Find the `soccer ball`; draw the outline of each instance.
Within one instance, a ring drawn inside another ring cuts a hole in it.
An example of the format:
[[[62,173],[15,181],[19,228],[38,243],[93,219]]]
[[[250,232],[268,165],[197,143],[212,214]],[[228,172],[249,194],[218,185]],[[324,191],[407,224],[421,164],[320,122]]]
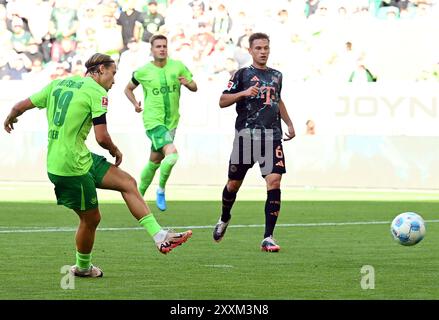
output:
[[[416,213],[410,212],[402,213],[395,217],[391,224],[391,233],[395,241],[402,245],[407,246],[415,245],[421,241],[424,237],[426,232],[425,223],[422,217]]]

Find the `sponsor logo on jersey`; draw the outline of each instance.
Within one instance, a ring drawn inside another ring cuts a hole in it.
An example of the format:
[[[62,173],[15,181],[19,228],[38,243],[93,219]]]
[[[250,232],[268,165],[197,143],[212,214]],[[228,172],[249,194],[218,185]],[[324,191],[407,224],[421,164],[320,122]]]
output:
[[[159,88],[153,88],[152,91],[153,95],[158,95],[163,94],[161,95],[177,92],[178,88],[178,85],[175,84],[171,86],[163,86]]]
[[[102,107],[107,108],[108,106],[108,97],[102,97],[101,102]]]
[[[235,82],[229,81],[227,85],[227,90],[229,90],[233,87],[234,83]]]
[[[256,75],[249,81],[260,81],[258,77]]]

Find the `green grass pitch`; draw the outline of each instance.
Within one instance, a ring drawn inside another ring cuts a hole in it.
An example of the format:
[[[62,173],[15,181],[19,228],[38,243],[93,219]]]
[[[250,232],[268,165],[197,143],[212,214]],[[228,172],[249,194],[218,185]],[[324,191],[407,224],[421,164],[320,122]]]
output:
[[[212,240],[212,229],[218,218],[220,201],[170,201],[166,213],[154,212],[161,225],[183,230],[179,227],[193,226],[193,238],[167,255],[160,255],[146,231],[141,230],[122,202],[101,203],[102,220],[97,234],[92,262],[104,269],[104,277],[100,279],[75,279],[73,290],[62,289],[60,284],[64,275],[60,271],[62,266],[74,264],[74,239],[77,217],[73,212],[61,206],[45,202],[0,202],[0,246],[1,250],[0,269],[0,299],[154,299],[166,300],[181,299],[202,300],[230,299],[281,300],[304,299],[439,299],[439,275],[437,271],[439,234],[439,202],[432,201],[283,201],[275,236],[282,248],[279,253],[261,253],[259,246],[263,235],[264,201],[236,201],[231,224],[222,242],[218,244]],[[405,211],[419,212],[427,222],[427,234],[422,242],[412,247],[403,247],[392,240],[389,230],[390,222],[396,215]],[[374,268],[374,289],[361,289],[362,274],[360,269],[367,264]]]

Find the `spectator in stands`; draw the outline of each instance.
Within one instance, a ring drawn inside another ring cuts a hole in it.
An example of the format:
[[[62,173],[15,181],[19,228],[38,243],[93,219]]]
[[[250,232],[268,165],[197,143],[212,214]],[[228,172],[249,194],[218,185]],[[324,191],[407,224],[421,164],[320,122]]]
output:
[[[49,27],[49,31],[53,39],[54,38],[76,36],[76,34],[79,24],[77,13],[77,10],[73,8],[71,3],[67,0],[56,0],[54,8],[52,12]]]
[[[253,32],[253,26],[249,25],[247,25],[245,29],[245,34],[239,37],[235,51],[234,55],[234,59],[237,61],[239,69],[247,65],[251,60],[251,56],[248,51],[249,47],[248,45],[250,36]]]
[[[101,4],[101,5],[103,8],[103,15],[106,15],[115,16],[122,11],[121,10],[121,9],[117,1],[118,0],[103,0]]]
[[[27,47],[30,42],[32,36],[29,32],[25,30],[24,26],[23,21],[20,17],[16,16],[14,16],[12,20],[12,32],[11,41],[13,49],[18,53],[21,53],[26,51]]]
[[[75,41],[69,37],[65,37],[60,40],[57,40],[54,44],[52,48],[52,61],[64,63],[65,68],[70,71],[74,56],[76,55],[75,49],[76,47],[76,41]]]
[[[75,65],[79,60],[82,64],[84,60],[85,61],[96,52],[96,48],[94,43],[90,42],[78,42],[76,47],[75,54],[74,59],[73,57],[72,64]]]
[[[305,4],[305,16],[308,18],[316,12],[319,6],[319,0],[307,0]]]
[[[182,26],[179,25],[174,29],[176,32],[169,36],[170,41],[169,42],[169,51],[174,59],[178,60],[187,61],[187,65],[189,69],[193,70],[195,67],[193,61],[193,57],[191,39],[187,35],[187,34]]]
[[[384,6],[380,8],[378,12],[378,17],[381,19],[390,20],[394,20],[399,18],[399,8],[395,6]]]
[[[134,1],[130,0],[123,5],[121,14],[116,13],[117,24],[122,26],[122,37],[124,46],[120,53],[128,49],[128,43],[132,38],[139,39],[140,28],[142,21],[141,13],[135,9],[135,5]]]
[[[238,38],[237,42],[237,46],[240,47],[248,49],[248,42],[249,38],[253,32],[254,27],[251,25],[246,25],[244,30],[244,34],[243,34]]]
[[[192,46],[192,50],[194,55],[193,60],[197,62],[201,62],[213,52],[216,42],[214,37],[210,30],[209,26],[205,22],[200,22],[197,32],[192,36],[191,40]]]
[[[226,8],[224,3],[219,3],[214,13],[212,25],[212,31],[216,40],[222,38],[227,42],[231,41],[231,37],[230,33],[232,26],[232,20],[229,13]]]
[[[344,42],[343,48],[336,53],[336,71],[333,76],[334,80],[337,80],[345,83],[347,78],[348,80],[352,75],[353,70],[355,70],[358,64],[358,60],[360,53],[353,49],[353,45],[351,41]]]
[[[52,40],[50,33],[47,33],[43,38],[41,41],[42,41],[39,45],[40,50],[43,55],[43,60],[44,64],[50,62],[51,58],[52,42],[55,40]]]
[[[86,70],[82,61],[78,60],[77,59],[73,65],[72,64],[71,73],[73,75],[84,76]]]
[[[42,58],[35,58],[37,59],[32,60],[31,71],[30,69],[29,75],[31,75],[38,74],[43,72],[43,62]]]
[[[175,33],[171,36],[170,37],[170,50],[174,52],[177,51],[177,52],[181,50],[184,46],[189,46],[191,45],[191,41],[189,37],[187,35],[183,27],[180,26],[175,29]]]
[[[95,33],[102,28],[102,16],[99,11],[95,3],[87,1],[84,5],[80,7],[80,9],[78,13],[80,18],[80,23],[77,32],[77,40],[82,41],[86,39],[89,35],[89,29],[94,29]]]
[[[221,38],[217,40],[215,45],[214,50],[210,56],[204,61],[206,61],[205,66],[206,66],[205,71],[208,71],[208,77],[214,76],[220,78],[224,82],[231,77],[230,72],[229,74],[230,62],[227,60],[232,59],[234,62],[233,55],[234,51],[233,49],[233,45],[224,41],[225,40]],[[236,66],[233,69],[237,70],[237,63],[235,62]]]
[[[214,67],[213,73],[209,80],[216,80],[224,82],[228,79],[230,79],[233,75],[238,69],[238,64],[234,59],[233,57],[228,57],[223,61],[223,65],[216,64]]]
[[[312,120],[310,119],[306,121],[306,135],[315,135],[315,122]]]
[[[102,20],[101,27],[97,31],[96,39],[97,47],[97,51],[104,54],[110,55],[114,59],[119,59],[119,53],[124,47],[122,36],[122,30],[121,26],[117,24],[115,17],[111,15],[103,15]],[[111,39],[111,41],[108,40]]]
[[[248,16],[244,10],[240,10],[240,11],[233,13],[231,11],[232,20],[233,22],[232,27],[230,33],[232,41],[236,46],[238,42],[240,37],[246,33],[245,30],[248,26],[252,24],[250,17]]]
[[[22,75],[22,76],[24,80],[29,80],[38,83],[44,83],[50,80],[50,76],[48,70],[44,68],[43,67],[43,60],[37,59],[35,59],[32,63],[31,68],[29,72]]]
[[[127,50],[121,53],[118,67],[119,69],[117,76],[117,82],[123,83],[127,82],[131,79],[132,73],[138,68],[143,65],[150,55],[150,46],[147,46],[142,42],[133,37],[132,37],[127,44]]]
[[[28,61],[24,54],[15,54],[10,57],[9,64],[10,68],[9,73],[10,80],[22,80],[23,78],[23,74],[27,73],[30,69],[26,69],[25,61],[28,62]]]
[[[40,60],[42,62],[44,58],[39,46],[36,40],[32,38],[28,44],[28,45],[25,52],[24,53],[31,61],[32,62],[36,60]]]
[[[88,28],[86,31],[86,37],[80,42],[86,47],[91,49],[89,50],[93,50],[96,51],[97,49],[97,41],[98,43],[97,37],[98,37],[96,28]]]
[[[413,35],[421,22],[438,20],[439,2],[430,0],[301,0],[277,2],[258,1],[258,6],[253,8],[228,0],[160,0],[154,1],[140,0],[78,0],[0,0],[0,50],[14,48],[14,52],[23,53],[33,61],[43,55],[43,68],[52,61],[51,53],[62,48],[56,40],[76,35],[77,46],[72,63],[77,60],[83,61],[96,51],[109,54],[117,61],[121,52],[128,49],[127,43],[131,38],[147,40],[153,33],[167,34],[170,55],[185,61],[196,72],[200,71],[217,73],[217,66],[209,65],[215,44],[222,46],[224,42],[231,44],[234,51],[233,57],[241,67],[250,62],[247,45],[248,34],[254,31],[255,27],[264,26],[272,39],[272,48],[282,48],[273,51],[272,60],[273,65],[292,70],[297,80],[321,78],[332,79],[338,76],[346,82],[355,68],[356,76],[363,71],[356,64],[345,73],[332,74],[337,68],[330,67],[332,56],[339,56],[338,62],[342,61],[337,41],[331,38],[354,40],[358,43],[368,43],[365,33],[377,34],[378,41],[387,41],[382,38],[386,32],[375,29],[379,11],[385,13],[384,20],[394,19],[392,24],[403,23],[405,19],[413,19]],[[394,74],[383,55],[377,54],[379,61],[374,61],[374,69],[379,70],[380,78],[385,78],[385,73]],[[414,66],[408,75],[408,80],[417,80],[422,71]],[[424,59],[421,53],[406,60],[407,65]],[[435,58],[430,58],[426,65],[436,64]],[[393,52],[387,51],[389,55],[399,55],[396,47]],[[290,60],[290,51],[300,63]],[[164,18],[157,22],[152,16]],[[142,16],[140,10],[149,9]],[[143,39],[141,32],[142,26],[144,22]],[[123,11],[118,4],[123,4]]]
[[[410,1],[408,0],[382,0],[380,5],[381,9],[383,7],[395,7],[399,9],[399,10],[404,9],[406,9],[408,6]]]
[[[196,28],[201,24],[209,25],[211,21],[210,22],[210,18],[206,13],[206,11],[205,6],[203,1],[192,1],[192,2],[188,4],[191,6],[192,10],[192,19],[193,27]]]
[[[67,63],[58,62],[54,62],[53,65],[52,73],[50,75],[51,80],[58,79],[63,79],[69,76],[70,75],[68,71],[67,70],[69,67]]]
[[[41,44],[42,40],[49,32],[49,26],[52,10],[52,1],[36,0],[26,2],[26,6],[28,9],[26,12],[25,18],[27,19],[28,23],[29,30],[35,40],[39,44]]]
[[[271,22],[271,51],[270,56],[271,54],[272,67],[282,69],[289,65],[291,61],[291,57],[284,53],[291,50],[293,34],[292,33],[296,28],[293,27],[290,22],[288,9],[283,8],[277,11],[276,19]]]
[[[149,1],[148,6],[148,11],[142,14],[141,21],[142,19],[143,30],[142,41],[149,44],[149,41],[152,36],[158,32],[159,28],[165,24],[165,20],[163,16],[157,11],[157,1]]]
[[[353,71],[349,79],[349,82],[358,83],[371,82],[375,82],[377,81],[377,77],[371,73],[371,71],[360,61],[358,65],[356,70]]]
[[[193,0],[189,2],[189,6],[192,8],[194,8],[194,7],[198,9],[198,8],[204,11],[206,10],[206,8],[205,4],[203,0]]]

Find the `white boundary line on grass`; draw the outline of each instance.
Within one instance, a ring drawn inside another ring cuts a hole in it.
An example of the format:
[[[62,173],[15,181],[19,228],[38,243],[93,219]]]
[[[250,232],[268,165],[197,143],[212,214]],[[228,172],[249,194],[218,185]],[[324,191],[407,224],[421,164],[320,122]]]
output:
[[[28,233],[61,232],[72,232],[76,231],[76,228],[68,227],[30,227],[26,228],[20,227],[0,227],[0,234],[19,233]],[[390,224],[390,221],[366,221],[364,222],[333,222],[311,223],[283,224],[277,224],[276,227],[310,227],[333,226],[360,225]],[[98,231],[130,231],[145,230],[141,227],[122,227],[118,228],[114,227],[104,227],[102,228],[98,228]],[[179,226],[165,227],[172,229],[211,229],[215,227],[212,224],[207,226]],[[265,227],[265,225],[259,224],[251,224],[249,225],[229,225],[229,228],[254,228]],[[426,223],[435,223],[439,222],[438,218],[433,220],[425,220]]]

